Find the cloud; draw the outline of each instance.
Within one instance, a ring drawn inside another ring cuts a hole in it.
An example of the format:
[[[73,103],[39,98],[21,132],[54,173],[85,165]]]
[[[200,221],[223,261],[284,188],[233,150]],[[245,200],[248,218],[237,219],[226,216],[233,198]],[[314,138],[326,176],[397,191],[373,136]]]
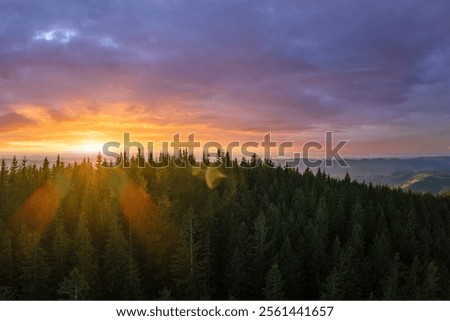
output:
[[[62,28],[54,28],[47,30],[38,32],[34,38],[35,40],[40,41],[54,42],[61,43],[66,43],[70,42],[73,38],[77,36],[77,32],[74,30]]]
[[[0,6],[0,104],[5,107],[4,112],[15,113],[15,107],[27,104],[44,106],[54,121],[63,122],[71,118],[68,108],[84,110],[90,105],[90,112],[101,119],[111,105],[139,106],[140,117],[147,125],[164,123],[180,127],[204,122],[204,129],[233,130],[235,134],[261,131],[298,132],[333,129],[344,130],[353,135],[367,126],[388,126],[393,133],[399,131],[398,123],[407,119],[409,127],[430,138],[445,130],[447,125],[410,116],[432,112],[432,119],[448,119],[450,26],[447,17],[450,4],[444,1],[423,2],[413,1],[360,3],[351,1],[330,2],[266,1],[251,2],[231,1],[197,2],[180,1],[174,2],[152,1],[145,2],[87,1],[70,3],[43,1],[32,3],[25,1],[5,1]],[[369,139],[375,140],[383,136],[382,129],[371,132]],[[437,142],[432,148],[443,150]]]
[[[35,121],[26,117],[13,112],[5,114],[1,115],[0,116],[0,128],[1,126],[3,132],[11,131],[12,130],[16,130],[20,128],[31,126],[31,125],[35,124]]]

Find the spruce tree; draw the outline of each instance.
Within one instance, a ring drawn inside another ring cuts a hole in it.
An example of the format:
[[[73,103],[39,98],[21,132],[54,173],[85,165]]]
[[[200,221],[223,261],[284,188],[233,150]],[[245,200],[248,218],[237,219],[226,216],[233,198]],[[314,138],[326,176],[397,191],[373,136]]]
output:
[[[197,299],[204,298],[207,294],[207,281],[205,256],[206,250],[200,238],[201,233],[198,218],[191,205],[183,219],[183,224],[179,236],[179,240],[173,260],[171,269],[174,274],[175,280],[177,285],[181,291],[181,295],[186,299]]]
[[[0,284],[7,286],[14,286],[15,282],[14,260],[13,262],[14,256],[13,241],[11,232],[7,229],[0,239],[0,263],[1,261],[0,268]]]
[[[56,282],[60,282],[65,274],[66,274],[69,266],[69,259],[71,244],[71,240],[66,230],[64,216],[63,212],[59,212],[56,216],[53,225],[53,237],[51,247],[51,259],[53,270],[53,277]]]
[[[256,298],[262,298],[262,292],[264,285],[264,278],[267,270],[266,269],[267,259],[266,261],[268,246],[269,248],[268,239],[268,229],[267,225],[266,216],[262,210],[255,220],[253,225],[254,231],[252,238],[252,245],[251,249],[252,259],[252,272],[254,279],[252,283],[253,291],[253,296]]]
[[[284,300],[285,296],[284,289],[283,291],[284,283],[282,277],[281,272],[277,263],[275,262],[270,269],[267,274],[265,281],[264,294],[264,298],[267,300]]]
[[[112,215],[109,228],[105,250],[105,258],[103,267],[103,271],[105,271],[105,282],[107,285],[106,294],[108,299],[123,300],[134,300],[142,298],[142,294],[140,274],[138,267],[133,257],[131,250],[116,216]]]
[[[21,284],[21,290],[25,299],[39,300],[48,298],[50,268],[48,264],[47,254],[40,241],[39,233],[30,231],[25,228],[23,228],[20,236],[22,257],[21,264],[21,274],[20,278]]]
[[[93,286],[97,285],[98,277],[98,263],[97,252],[92,243],[92,239],[91,234],[88,227],[88,221],[85,212],[81,212],[79,216],[78,221],[75,237],[74,245],[75,253],[75,264],[79,271],[84,277],[88,283]]]
[[[428,265],[425,270],[425,274],[423,283],[422,288],[422,299],[427,300],[429,300],[438,299],[439,281],[440,277],[439,276],[439,271],[438,267],[434,261],[431,261]]]
[[[58,297],[62,299],[73,300],[81,300],[88,299],[90,288],[89,284],[86,281],[83,274],[79,270],[78,268],[74,268],[70,273],[68,277],[65,277],[63,281],[59,284],[59,288],[57,292]]]
[[[248,230],[245,223],[241,223],[236,234],[235,246],[228,263],[226,276],[228,287],[228,297],[239,300],[247,298],[248,294],[249,263],[249,258],[248,254],[249,248],[249,237]]]

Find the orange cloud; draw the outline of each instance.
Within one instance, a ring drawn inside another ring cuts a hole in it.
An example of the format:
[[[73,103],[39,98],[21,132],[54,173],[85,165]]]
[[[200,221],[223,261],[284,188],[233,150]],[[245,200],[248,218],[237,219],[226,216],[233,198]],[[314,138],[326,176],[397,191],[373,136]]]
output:
[[[211,121],[205,120],[204,115],[211,118],[211,111],[204,112],[184,106],[182,101],[175,99],[159,102],[153,109],[139,104],[123,102],[117,103],[105,103],[101,105],[92,106],[83,101],[77,101],[65,104],[59,108],[57,112],[44,106],[34,105],[25,105],[15,106],[16,113],[3,116],[0,121],[11,130],[0,132],[0,147],[3,153],[45,154],[66,153],[95,153],[100,150],[103,144],[109,141],[123,142],[123,133],[131,133],[131,139],[145,144],[149,141],[155,142],[155,146],[162,141],[171,141],[176,133],[180,133],[182,141],[189,133],[195,132],[198,140],[214,140],[223,143],[235,139],[262,139],[259,133],[248,131],[244,133],[236,129],[225,129],[230,122],[220,124],[220,117]]]

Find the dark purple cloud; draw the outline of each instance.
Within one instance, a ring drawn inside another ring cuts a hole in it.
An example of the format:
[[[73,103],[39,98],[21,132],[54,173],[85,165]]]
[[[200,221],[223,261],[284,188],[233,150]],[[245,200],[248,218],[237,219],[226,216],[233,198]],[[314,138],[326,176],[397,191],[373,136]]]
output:
[[[442,138],[442,133],[448,134],[450,88],[450,23],[448,17],[450,3],[445,1],[379,1],[375,2],[333,1],[82,1],[75,2],[33,1],[0,1],[0,106],[7,115],[13,115],[15,106],[22,104],[37,104],[47,107],[55,119],[67,117],[58,111],[64,103],[81,99],[100,115],[102,103],[126,102],[146,107],[150,115],[163,113],[166,100],[178,99],[180,110],[191,110],[195,119],[207,121],[216,127],[230,127],[236,130],[299,131],[314,129],[335,129],[351,135],[365,126],[389,126],[391,133],[404,133],[407,126],[412,137],[417,134],[434,138],[436,152],[448,153],[448,137]],[[369,140],[377,140],[377,132],[373,131]]]
[[[32,125],[35,124],[35,121],[13,112],[5,114],[1,115],[0,116],[0,128],[2,128],[2,131],[5,131],[19,128]]]

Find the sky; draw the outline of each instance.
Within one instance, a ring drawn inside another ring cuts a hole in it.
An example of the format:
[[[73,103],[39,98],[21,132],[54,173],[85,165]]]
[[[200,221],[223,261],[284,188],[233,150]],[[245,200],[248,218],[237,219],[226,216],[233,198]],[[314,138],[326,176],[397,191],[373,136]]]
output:
[[[224,144],[233,141],[262,140],[264,134],[270,132],[277,141],[293,141],[297,147],[311,140],[324,141],[325,131],[333,131],[335,140],[349,140],[342,151],[345,155],[365,157],[387,156],[450,155],[450,18],[450,1],[440,1],[138,1],[0,1],[0,155],[19,155],[95,152],[107,141],[123,142],[123,133],[130,133],[132,139],[143,143],[169,141],[178,132],[183,139],[193,132],[202,143],[213,139]]]

